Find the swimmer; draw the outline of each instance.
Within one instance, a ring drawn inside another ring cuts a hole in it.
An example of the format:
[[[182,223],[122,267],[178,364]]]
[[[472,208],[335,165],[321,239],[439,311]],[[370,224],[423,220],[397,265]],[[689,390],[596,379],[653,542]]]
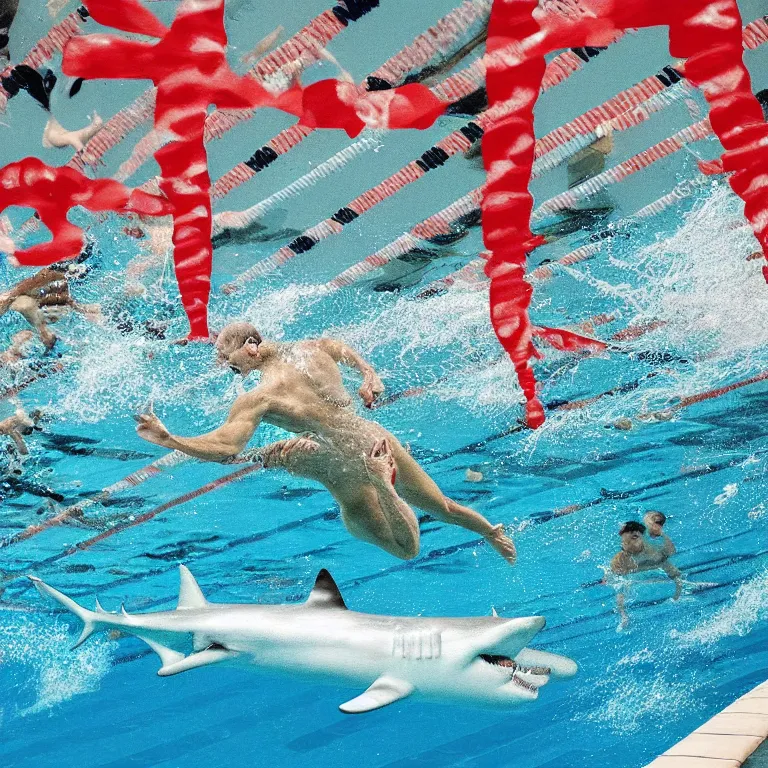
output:
[[[23,438],[30,435],[36,427],[42,415],[40,411],[36,410],[32,412],[28,415],[22,405],[20,401],[16,401],[16,410],[13,416],[0,421],[0,434],[11,438],[14,443],[19,454],[26,457],[29,453],[28,448]]]
[[[646,530],[646,526],[636,521],[627,521],[620,529],[619,533],[622,542],[621,551],[614,556],[610,565],[611,572],[617,576],[621,576],[658,569],[662,569],[674,583],[676,588],[673,600],[678,600],[682,591],[682,580],[680,571],[669,561],[669,556],[664,553],[664,548],[658,549],[651,545],[644,537]],[[617,610],[621,619],[620,628],[626,628],[629,623],[629,617],[626,610],[624,588],[616,595]]]
[[[287,343],[266,342],[253,325],[239,321],[224,328],[216,342],[218,360],[242,376],[257,370],[261,373],[259,386],[237,398],[224,425],[200,437],[181,437],[171,434],[151,410],[137,417],[139,435],[150,442],[208,461],[228,462],[242,452],[262,421],[298,434],[311,433],[316,447],[298,443],[268,459],[268,463],[284,461],[289,472],[293,465],[299,473],[312,472],[341,501],[344,520],[352,535],[377,545],[403,559],[414,558],[419,549],[418,521],[408,505],[414,506],[442,520],[480,534],[511,564],[517,559],[514,545],[501,524],[494,526],[478,513],[446,497],[394,436],[377,423],[358,416],[352,406],[352,400],[342,382],[339,363],[356,369],[364,379],[358,393],[366,407],[371,408],[385,388],[376,372],[359,354],[341,341],[324,339]],[[345,483],[335,479],[346,475]]]
[[[25,359],[29,356],[29,345],[34,337],[33,331],[24,330],[18,332],[12,336],[10,345],[4,352],[0,353],[0,365],[13,366]]]
[[[81,314],[94,322],[99,322],[101,317],[99,304],[79,304],[69,293],[69,279],[76,275],[77,264],[71,264],[66,267],[57,266],[47,267],[39,271],[36,275],[21,281],[9,291],[0,295],[0,317],[10,310],[20,313],[38,333],[46,349],[51,350],[55,345],[57,338],[47,324],[57,322],[71,310]]]
[[[42,144],[43,148],[62,148],[70,145],[76,152],[82,151],[88,141],[103,128],[103,120],[95,111],[92,121],[83,128],[75,130],[67,130],[52,116],[50,116],[44,130]]]
[[[659,511],[649,511],[644,516],[643,521],[650,539],[660,539],[658,548],[653,541],[648,542],[666,558],[668,558],[676,554],[676,548],[673,542],[666,533],[664,533],[663,528],[667,521],[666,515]]]

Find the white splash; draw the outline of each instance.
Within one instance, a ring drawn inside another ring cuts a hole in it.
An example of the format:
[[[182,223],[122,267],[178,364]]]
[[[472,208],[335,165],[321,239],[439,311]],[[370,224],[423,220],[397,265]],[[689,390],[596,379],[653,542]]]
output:
[[[670,636],[679,640],[681,645],[711,645],[726,637],[733,636],[743,636],[749,633],[756,624],[768,618],[768,569],[750,579],[739,587],[731,603],[722,608],[710,618],[704,620],[691,630],[684,632],[672,630]]]
[[[75,651],[70,651],[73,636],[65,624],[47,622],[43,623],[37,619],[21,615],[14,615],[0,624],[0,652],[4,664],[22,666],[23,671],[20,693],[26,693],[31,688],[33,704],[17,709],[18,716],[25,716],[45,711],[80,694],[97,690],[101,681],[109,671],[116,644],[103,638],[95,638]],[[12,698],[21,699],[18,693]]]

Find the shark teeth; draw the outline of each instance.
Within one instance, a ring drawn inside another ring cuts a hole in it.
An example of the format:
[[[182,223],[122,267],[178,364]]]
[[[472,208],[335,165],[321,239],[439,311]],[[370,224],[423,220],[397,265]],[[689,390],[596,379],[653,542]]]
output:
[[[487,663],[505,670],[511,673],[510,681],[514,683],[530,693],[538,693],[539,688],[546,683],[551,671],[549,667],[526,667],[519,664],[511,658],[503,656],[486,654],[482,654],[478,657]],[[534,680],[524,679],[529,676],[536,678],[543,678],[539,684]]]

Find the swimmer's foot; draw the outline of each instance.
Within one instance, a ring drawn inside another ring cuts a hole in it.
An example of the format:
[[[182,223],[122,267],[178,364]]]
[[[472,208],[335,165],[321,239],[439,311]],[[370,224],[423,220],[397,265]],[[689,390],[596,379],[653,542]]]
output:
[[[516,548],[514,542],[506,534],[505,529],[503,524],[498,524],[492,528],[492,531],[484,538],[510,565],[514,565],[517,558]]]

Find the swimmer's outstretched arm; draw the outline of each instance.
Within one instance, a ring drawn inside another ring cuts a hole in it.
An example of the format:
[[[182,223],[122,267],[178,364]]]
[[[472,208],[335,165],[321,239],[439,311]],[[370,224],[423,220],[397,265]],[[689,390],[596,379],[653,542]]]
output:
[[[134,417],[138,423],[137,432],[139,436],[148,441],[172,450],[177,450],[199,459],[215,462],[224,462],[234,457],[242,451],[256,431],[264,415],[268,409],[268,400],[257,390],[240,396],[233,405],[226,421],[222,426],[206,434],[196,437],[181,437],[172,434],[152,411]]]
[[[317,345],[336,362],[357,369],[363,376],[363,383],[358,392],[366,407],[370,408],[376,400],[384,392],[384,385],[373,367],[360,355],[352,348],[340,340],[324,338],[316,341]]]
[[[27,293],[32,290],[43,288],[53,281],[61,277],[60,273],[54,271],[49,268],[44,268],[31,277],[22,280],[18,283],[10,288],[7,292],[0,294],[0,315],[6,314],[14,300],[20,296]]]

